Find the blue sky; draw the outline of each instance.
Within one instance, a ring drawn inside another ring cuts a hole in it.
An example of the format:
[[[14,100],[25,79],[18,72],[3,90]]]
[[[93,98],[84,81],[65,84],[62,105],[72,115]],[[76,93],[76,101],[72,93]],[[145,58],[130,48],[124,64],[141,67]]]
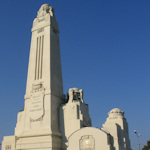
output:
[[[140,140],[142,147],[150,138],[150,67],[150,0],[56,0],[27,0],[23,1],[17,0],[1,0],[0,3],[0,64],[0,95],[1,99],[0,110],[0,141],[2,141],[3,136],[14,134],[14,128],[16,124],[17,116],[18,111],[24,108],[24,98],[26,83],[31,36],[31,29],[33,20],[36,16],[38,10],[42,4],[47,3],[53,6],[55,10],[55,15],[59,24],[60,34],[60,41],[62,68],[64,91],[65,95],[70,87],[82,88],[84,91],[84,101],[88,104],[93,126],[100,128],[107,118],[107,113],[113,108],[117,107],[122,109],[125,113],[129,126],[131,145],[135,150],[137,149],[137,139],[132,130],[137,130],[141,135]]]

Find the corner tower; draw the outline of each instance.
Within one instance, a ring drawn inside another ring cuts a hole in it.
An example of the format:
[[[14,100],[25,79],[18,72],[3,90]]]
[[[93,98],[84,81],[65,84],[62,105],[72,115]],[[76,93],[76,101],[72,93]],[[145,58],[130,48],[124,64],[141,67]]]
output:
[[[105,124],[103,124],[103,130],[108,132],[113,138],[114,139],[113,143],[114,143],[115,150],[131,150],[129,136],[128,128],[128,124],[126,118],[124,117],[124,113],[121,109],[117,108],[115,108],[111,110],[108,114],[108,118],[106,120]]]
[[[50,150],[60,149],[61,138],[60,137],[61,135],[59,129],[59,108],[63,101],[63,86],[62,82],[61,61],[60,56],[59,37],[59,33],[58,24],[55,18],[54,13],[54,9],[47,4],[43,4],[39,10],[36,17],[33,22],[31,43],[28,70],[27,82],[26,86],[25,103],[24,110],[19,112],[18,115],[17,124],[15,130],[15,135],[18,139],[16,143],[16,149],[20,150],[21,149],[44,149],[46,148]]]

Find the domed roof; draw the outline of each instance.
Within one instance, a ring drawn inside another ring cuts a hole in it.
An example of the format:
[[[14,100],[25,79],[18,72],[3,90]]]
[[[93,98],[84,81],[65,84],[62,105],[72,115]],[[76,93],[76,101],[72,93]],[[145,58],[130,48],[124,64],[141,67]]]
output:
[[[121,109],[117,108],[112,109],[109,113],[108,112],[109,118],[115,118],[122,117],[120,118],[124,117],[124,113]]]
[[[124,113],[121,109],[117,108],[112,109],[109,113],[109,114],[114,113],[119,113],[124,114]]]

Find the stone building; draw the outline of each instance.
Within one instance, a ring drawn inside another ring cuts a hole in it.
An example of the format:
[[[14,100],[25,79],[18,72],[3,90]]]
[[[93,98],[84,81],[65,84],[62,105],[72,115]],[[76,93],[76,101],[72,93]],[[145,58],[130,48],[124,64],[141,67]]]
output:
[[[2,143],[2,150],[31,150],[35,149],[44,150],[130,150],[130,143],[128,131],[128,125],[126,120],[124,117],[124,112],[117,108],[111,110],[108,114],[109,116],[101,129],[91,127],[91,120],[88,109],[88,105],[83,101],[83,90],[76,88],[70,88],[66,100],[63,93],[63,89],[61,65],[59,42],[59,33],[58,24],[55,17],[53,8],[47,4],[43,4],[39,10],[36,17],[33,22],[31,44],[26,88],[24,109],[18,113],[16,126],[14,136],[5,136]]]

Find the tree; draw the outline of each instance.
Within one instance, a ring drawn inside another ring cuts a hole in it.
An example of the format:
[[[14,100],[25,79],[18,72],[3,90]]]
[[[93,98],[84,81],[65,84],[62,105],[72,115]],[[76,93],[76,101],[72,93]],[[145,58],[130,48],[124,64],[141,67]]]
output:
[[[148,141],[147,144],[147,146],[144,146],[142,150],[150,150],[150,141]]]

